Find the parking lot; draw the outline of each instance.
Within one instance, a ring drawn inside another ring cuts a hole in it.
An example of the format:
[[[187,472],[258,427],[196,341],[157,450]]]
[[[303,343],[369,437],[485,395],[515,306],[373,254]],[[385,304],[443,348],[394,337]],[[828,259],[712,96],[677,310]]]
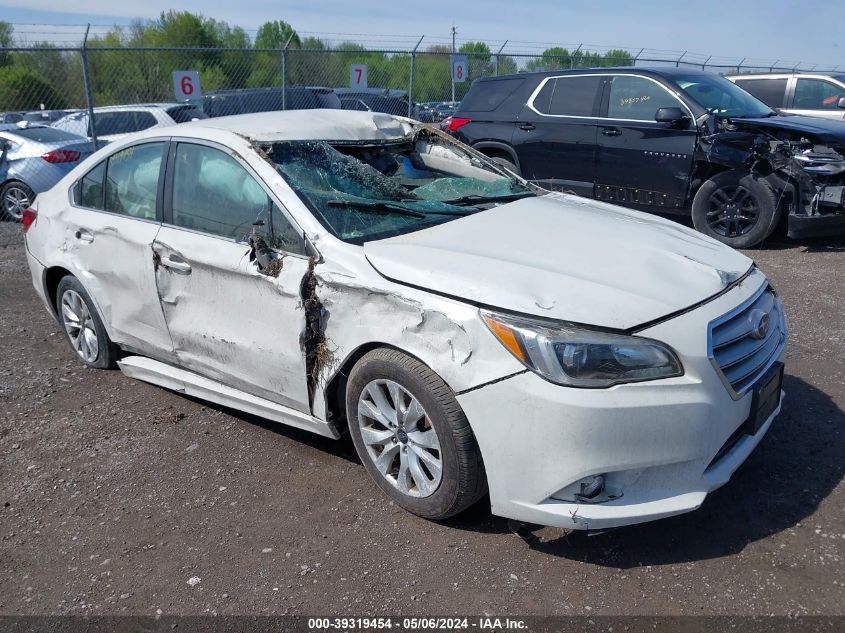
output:
[[[507,521],[491,516],[483,502],[464,515],[442,523],[427,522],[392,505],[371,482],[348,439],[335,442],[187,398],[122,376],[121,372],[84,369],[31,290],[19,225],[0,224],[0,500],[0,611],[25,614],[197,614],[208,613],[483,614],[845,614],[845,433],[845,241],[773,243],[748,253],[773,280],[784,300],[790,331],[785,405],[768,436],[727,486],[712,494],[698,512],[592,536],[549,528],[515,533]]]

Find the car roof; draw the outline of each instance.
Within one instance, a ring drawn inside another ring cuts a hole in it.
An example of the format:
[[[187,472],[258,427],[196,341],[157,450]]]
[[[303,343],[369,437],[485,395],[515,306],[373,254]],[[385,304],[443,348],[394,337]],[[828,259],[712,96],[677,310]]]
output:
[[[271,111],[205,119],[183,123],[172,128],[174,135],[190,135],[191,130],[221,131],[230,132],[252,141],[263,142],[306,140],[326,140],[342,142],[398,140],[405,138],[413,124],[407,119],[382,113],[329,109]],[[169,128],[149,129],[148,136],[159,136]]]
[[[726,74],[725,76],[732,79],[739,78],[770,78],[799,77],[803,76],[810,77],[821,77],[839,79],[843,76],[843,73],[830,71],[829,72],[821,71],[773,71],[769,72],[749,73],[734,73]]]
[[[714,73],[692,68],[660,67],[630,66],[621,66],[617,67],[603,67],[553,70],[511,74],[494,77],[479,78],[476,82],[496,81],[506,79],[523,78],[527,77],[538,78],[554,77],[567,75],[600,74],[616,74],[623,73],[665,77],[705,75],[710,76]]]

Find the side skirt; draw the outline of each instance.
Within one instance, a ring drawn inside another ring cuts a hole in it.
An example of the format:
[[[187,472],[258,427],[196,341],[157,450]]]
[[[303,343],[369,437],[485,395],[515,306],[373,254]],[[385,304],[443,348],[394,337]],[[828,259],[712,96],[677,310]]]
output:
[[[141,356],[128,356],[117,362],[119,367],[126,376],[163,387],[178,392],[294,427],[312,432],[328,438],[337,439],[341,436],[333,426],[312,416],[228,386],[195,373]]]

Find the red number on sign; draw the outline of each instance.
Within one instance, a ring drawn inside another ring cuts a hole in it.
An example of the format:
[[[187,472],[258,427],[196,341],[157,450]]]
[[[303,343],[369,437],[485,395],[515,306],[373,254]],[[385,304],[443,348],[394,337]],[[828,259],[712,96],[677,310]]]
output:
[[[463,78],[463,67],[462,65],[458,65],[456,69],[456,76],[459,80]]]
[[[192,78],[189,76],[184,76],[181,80],[181,89],[184,95],[190,95],[194,92],[194,88],[192,84]]]
[[[360,68],[355,68],[356,78],[356,84],[360,84],[361,83],[362,75],[362,69]]]

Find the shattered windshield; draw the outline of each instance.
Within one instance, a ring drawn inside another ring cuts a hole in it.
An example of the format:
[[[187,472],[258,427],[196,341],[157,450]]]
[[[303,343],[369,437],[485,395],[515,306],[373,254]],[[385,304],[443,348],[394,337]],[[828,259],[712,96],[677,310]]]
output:
[[[520,180],[461,147],[429,132],[401,142],[362,145],[334,144],[324,141],[276,142],[264,150],[280,173],[326,228],[342,240],[360,244],[372,240],[403,234],[479,212],[492,206],[536,194]]]
[[[680,75],[675,75],[671,78],[682,90],[700,105],[712,114],[729,117],[767,117],[775,114],[772,109],[732,82],[720,76],[706,73],[696,73],[688,76]]]

